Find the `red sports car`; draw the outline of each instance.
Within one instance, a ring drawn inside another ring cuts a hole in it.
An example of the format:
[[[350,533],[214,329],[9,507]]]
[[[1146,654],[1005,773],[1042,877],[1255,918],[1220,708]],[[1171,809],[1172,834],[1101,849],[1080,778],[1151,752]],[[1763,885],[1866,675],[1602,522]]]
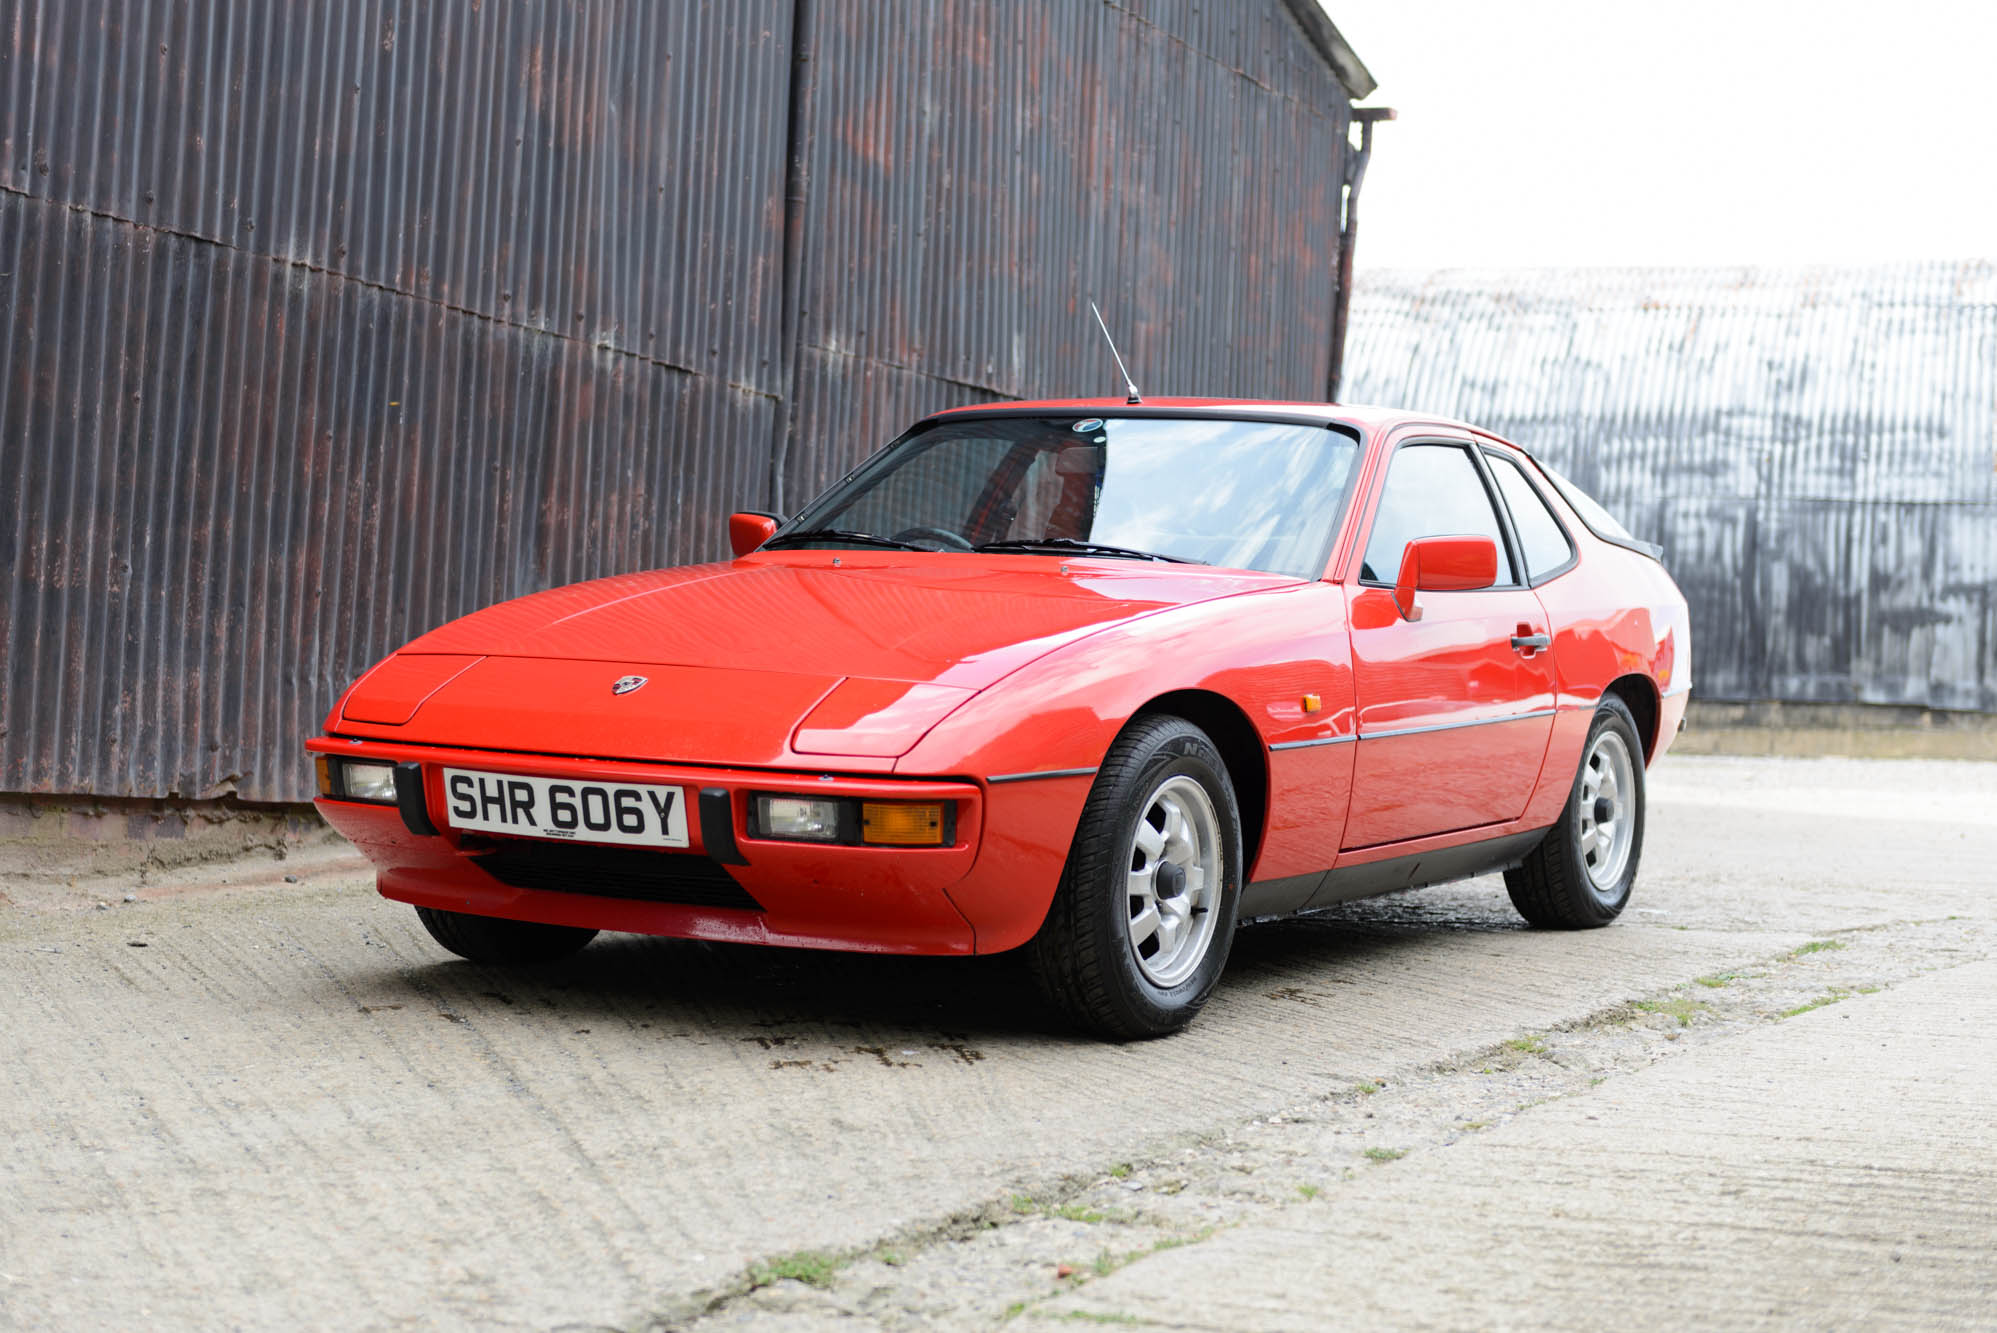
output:
[[[1643,843],[1645,770],[1679,729],[1689,684],[1686,603],[1660,562],[1591,499],[1514,446],[1465,424],[1406,412],[1311,404],[1164,399],[1053,401],[955,409],[924,419],[791,519],[735,514],[732,561],[611,577],[513,600],[433,630],[373,668],[345,693],[314,740],[322,814],[374,861],[382,894],[412,904],[443,947],[483,963],[545,961],[580,949],[600,930],[846,950],[967,955],[1023,949],[1047,996],[1082,1025],[1116,1039],[1166,1034],[1187,1024],[1213,990],[1239,924],[1498,870],[1525,919],[1546,928],[1603,926],[1627,903]]]

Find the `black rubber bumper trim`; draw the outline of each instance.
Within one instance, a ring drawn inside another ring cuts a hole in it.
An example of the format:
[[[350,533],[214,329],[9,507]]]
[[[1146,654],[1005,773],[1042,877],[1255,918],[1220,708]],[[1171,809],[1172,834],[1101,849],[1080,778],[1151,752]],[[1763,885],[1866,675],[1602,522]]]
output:
[[[740,851],[735,837],[730,792],[722,787],[706,787],[699,791],[699,815],[702,840],[707,856],[716,862],[729,865],[745,865],[750,864]]]
[[[410,832],[422,836],[437,836],[439,831],[428,816],[421,763],[404,761],[396,764],[394,776],[398,808],[404,823]]]
[[[986,780],[989,785],[995,785],[1026,781],[1091,776],[1097,772],[1097,768],[1073,768],[1060,770],[1047,770],[989,776]]]

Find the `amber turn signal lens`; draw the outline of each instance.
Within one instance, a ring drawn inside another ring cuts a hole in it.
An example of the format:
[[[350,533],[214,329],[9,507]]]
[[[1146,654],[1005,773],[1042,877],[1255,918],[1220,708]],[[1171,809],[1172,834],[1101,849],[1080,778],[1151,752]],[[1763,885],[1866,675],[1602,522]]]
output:
[[[942,803],[867,802],[862,804],[862,841],[869,844],[900,846],[941,846],[944,840],[944,807]]]
[[[319,796],[328,797],[334,796],[330,760],[324,755],[314,755],[314,762]]]

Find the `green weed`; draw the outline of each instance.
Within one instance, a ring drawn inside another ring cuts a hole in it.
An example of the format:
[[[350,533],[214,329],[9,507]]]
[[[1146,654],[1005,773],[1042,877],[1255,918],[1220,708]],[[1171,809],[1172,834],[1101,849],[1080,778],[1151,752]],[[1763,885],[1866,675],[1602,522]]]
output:
[[[1662,1014],[1676,1019],[1680,1026],[1688,1026],[1696,1014],[1709,1010],[1706,1004],[1683,997],[1674,997],[1661,1000],[1641,1000],[1634,1002],[1633,1007],[1644,1012]]]
[[[1819,997],[1781,1013],[1779,1017],[1783,1019],[1789,1018],[1837,1003],[1848,996],[1849,992],[1839,989],[1832,989]]]
[[[795,1280],[810,1286],[823,1288],[831,1285],[834,1277],[845,1261],[836,1255],[820,1251],[798,1251],[752,1265],[749,1276],[752,1287],[764,1287],[783,1280]]]

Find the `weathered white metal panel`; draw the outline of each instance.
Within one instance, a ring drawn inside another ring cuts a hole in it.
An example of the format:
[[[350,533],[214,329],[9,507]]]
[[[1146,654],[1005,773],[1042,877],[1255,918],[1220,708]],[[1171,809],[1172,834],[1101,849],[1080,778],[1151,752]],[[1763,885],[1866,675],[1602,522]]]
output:
[[[1348,400],[1431,409],[1482,424],[1526,446],[1594,494],[1642,536],[1658,542],[1693,605],[1697,692],[1708,698],[1893,703],[1997,711],[1997,262],[1977,261],[1847,269],[1578,270],[1361,273],[1355,285],[1345,379]]]

